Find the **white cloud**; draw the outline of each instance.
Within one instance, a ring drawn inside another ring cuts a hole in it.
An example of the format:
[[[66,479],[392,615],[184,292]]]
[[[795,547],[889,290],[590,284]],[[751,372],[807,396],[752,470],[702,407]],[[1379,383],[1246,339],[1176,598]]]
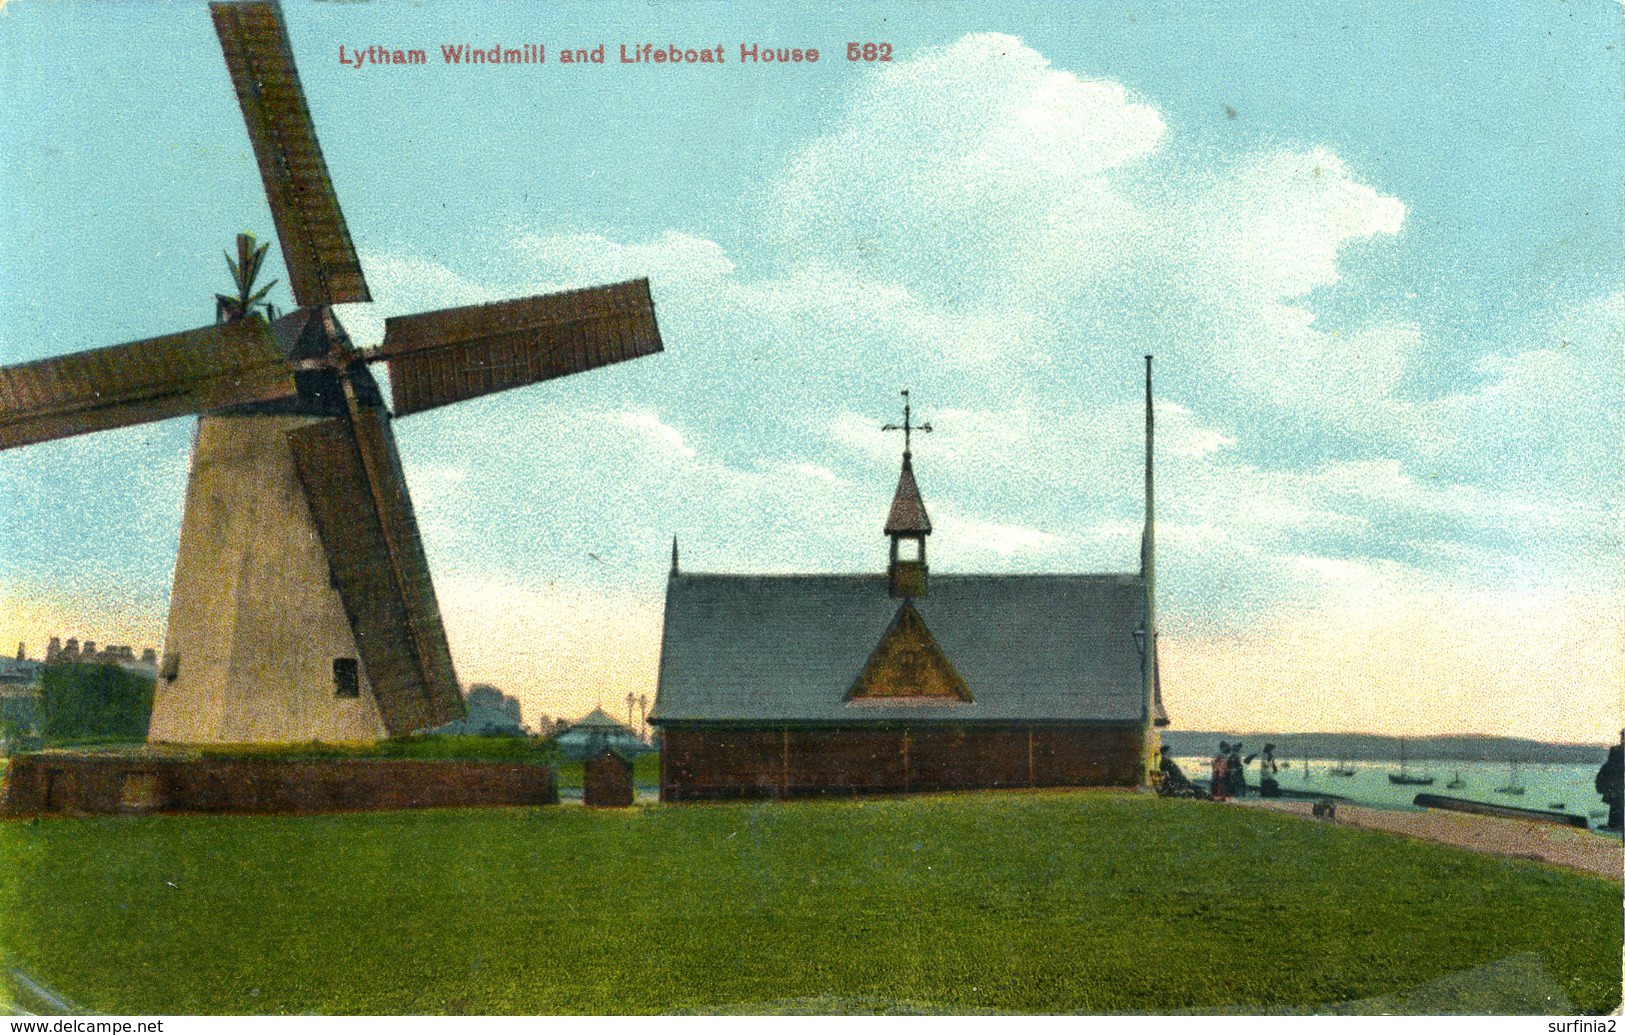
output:
[[[1154,151],[1166,126],[1154,107],[1131,99],[1118,83],[1087,79],[1051,67],[1049,61],[1015,37],[978,33],[872,73],[860,82],[831,129],[801,150],[772,191],[771,217],[778,251],[798,263],[825,261],[897,281],[917,291],[967,299],[1005,288],[1011,274],[1055,246],[1083,245],[1102,255],[1089,233],[1133,221],[1131,206],[1104,185],[1101,177]]]
[[[1188,209],[1182,234],[1220,291],[1237,291],[1253,301],[1296,299],[1339,280],[1338,254],[1350,242],[1399,232],[1406,212],[1403,203],[1355,180],[1340,158],[1322,147],[1303,150],[1282,150],[1260,154],[1213,180],[1208,190]]]
[[[598,284],[642,278],[690,283],[716,280],[734,273],[734,264],[716,242],[670,229],[654,240],[627,245],[596,234],[539,235],[527,232],[518,234],[513,243],[518,252],[541,268],[567,272],[568,281],[577,285]]]
[[[949,514],[942,517],[937,523],[940,534],[946,539],[951,538],[956,542],[982,548],[1007,558],[1020,554],[1028,554],[1043,550],[1058,541],[1056,536],[1038,529],[1024,526],[962,518]]]
[[[643,411],[634,411],[614,414],[609,419],[616,425],[634,431],[643,438],[682,457],[692,459],[697,455],[695,449],[689,445],[679,430],[663,421],[655,413]]]
[[[1153,412],[1156,419],[1158,440],[1156,445],[1164,454],[1187,459],[1199,459],[1210,456],[1236,444],[1236,439],[1213,428],[1202,426],[1190,409],[1176,402],[1154,400]]]
[[[832,486],[844,486],[849,484],[845,479],[836,474],[828,468],[818,464],[799,462],[788,465],[788,471],[795,475],[820,481]]]

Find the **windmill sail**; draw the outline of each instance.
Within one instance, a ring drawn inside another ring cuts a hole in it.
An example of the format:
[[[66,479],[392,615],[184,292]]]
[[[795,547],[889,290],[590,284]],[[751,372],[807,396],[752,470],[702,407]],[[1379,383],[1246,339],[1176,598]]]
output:
[[[265,324],[256,318],[242,320],[0,369],[0,449],[148,422],[236,405],[284,398],[296,394],[294,374]]]
[[[380,349],[368,358],[388,361],[395,415],[400,416],[492,393],[556,378],[663,351],[647,279],[484,305],[453,308],[386,320],[385,338]]]
[[[371,301],[369,293],[318,142],[296,68],[279,6],[275,2],[211,3],[211,13],[256,156],[277,231],[294,297],[302,307]]]
[[[462,700],[416,522],[386,415],[375,409],[352,405],[350,415],[302,427],[289,435],[297,469],[321,539],[385,727],[391,735],[401,735],[446,723],[463,715]]]

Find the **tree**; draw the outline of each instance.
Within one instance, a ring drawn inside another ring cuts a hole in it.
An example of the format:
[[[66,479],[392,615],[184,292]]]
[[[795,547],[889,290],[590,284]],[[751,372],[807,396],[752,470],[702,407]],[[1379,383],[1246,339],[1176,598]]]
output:
[[[255,283],[269,245],[258,245],[253,235],[240,233],[237,237],[238,258],[235,262],[227,252],[226,260],[237,290],[236,296],[217,294],[217,318],[224,322],[243,318],[253,313],[257,307],[266,306],[268,316],[271,311],[263,300],[276,282],[274,280],[255,291]]]
[[[125,669],[115,664],[64,663],[44,666],[41,676],[40,718],[42,735],[53,740],[96,738],[140,740],[146,737],[152,706],[155,682],[152,678]]]

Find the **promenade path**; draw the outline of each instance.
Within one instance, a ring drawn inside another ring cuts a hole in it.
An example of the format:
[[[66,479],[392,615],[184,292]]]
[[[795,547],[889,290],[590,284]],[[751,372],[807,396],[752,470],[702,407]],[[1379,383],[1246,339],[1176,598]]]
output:
[[[1608,837],[1585,830],[1553,824],[1436,810],[1408,811],[1383,809],[1338,802],[1335,821],[1339,824],[1431,840],[1481,852],[1549,863],[1620,881],[1625,871],[1625,848],[1618,837]],[[1298,815],[1313,822],[1311,801],[1269,800],[1250,797],[1232,803]]]

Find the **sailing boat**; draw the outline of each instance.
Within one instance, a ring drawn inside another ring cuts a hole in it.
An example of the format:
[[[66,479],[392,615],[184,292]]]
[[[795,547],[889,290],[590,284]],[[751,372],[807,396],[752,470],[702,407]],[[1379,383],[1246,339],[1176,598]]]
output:
[[[1331,775],[1342,777],[1351,777],[1355,775],[1357,771],[1353,765],[1347,761],[1346,756],[1340,755],[1335,766],[1331,767],[1328,771]]]
[[[1454,771],[1453,779],[1445,786],[1451,789],[1458,789],[1464,787],[1466,783],[1462,777],[1459,768]]]
[[[1523,795],[1526,789],[1518,780],[1519,760],[1515,757],[1510,760],[1509,767],[1509,780],[1507,785],[1496,789],[1496,793],[1517,796]]]
[[[1426,786],[1434,784],[1434,777],[1430,775],[1417,774],[1409,772],[1407,765],[1407,756],[1406,741],[1402,739],[1400,743],[1401,754],[1400,763],[1400,771],[1396,773],[1389,772],[1388,777],[1391,784]]]

